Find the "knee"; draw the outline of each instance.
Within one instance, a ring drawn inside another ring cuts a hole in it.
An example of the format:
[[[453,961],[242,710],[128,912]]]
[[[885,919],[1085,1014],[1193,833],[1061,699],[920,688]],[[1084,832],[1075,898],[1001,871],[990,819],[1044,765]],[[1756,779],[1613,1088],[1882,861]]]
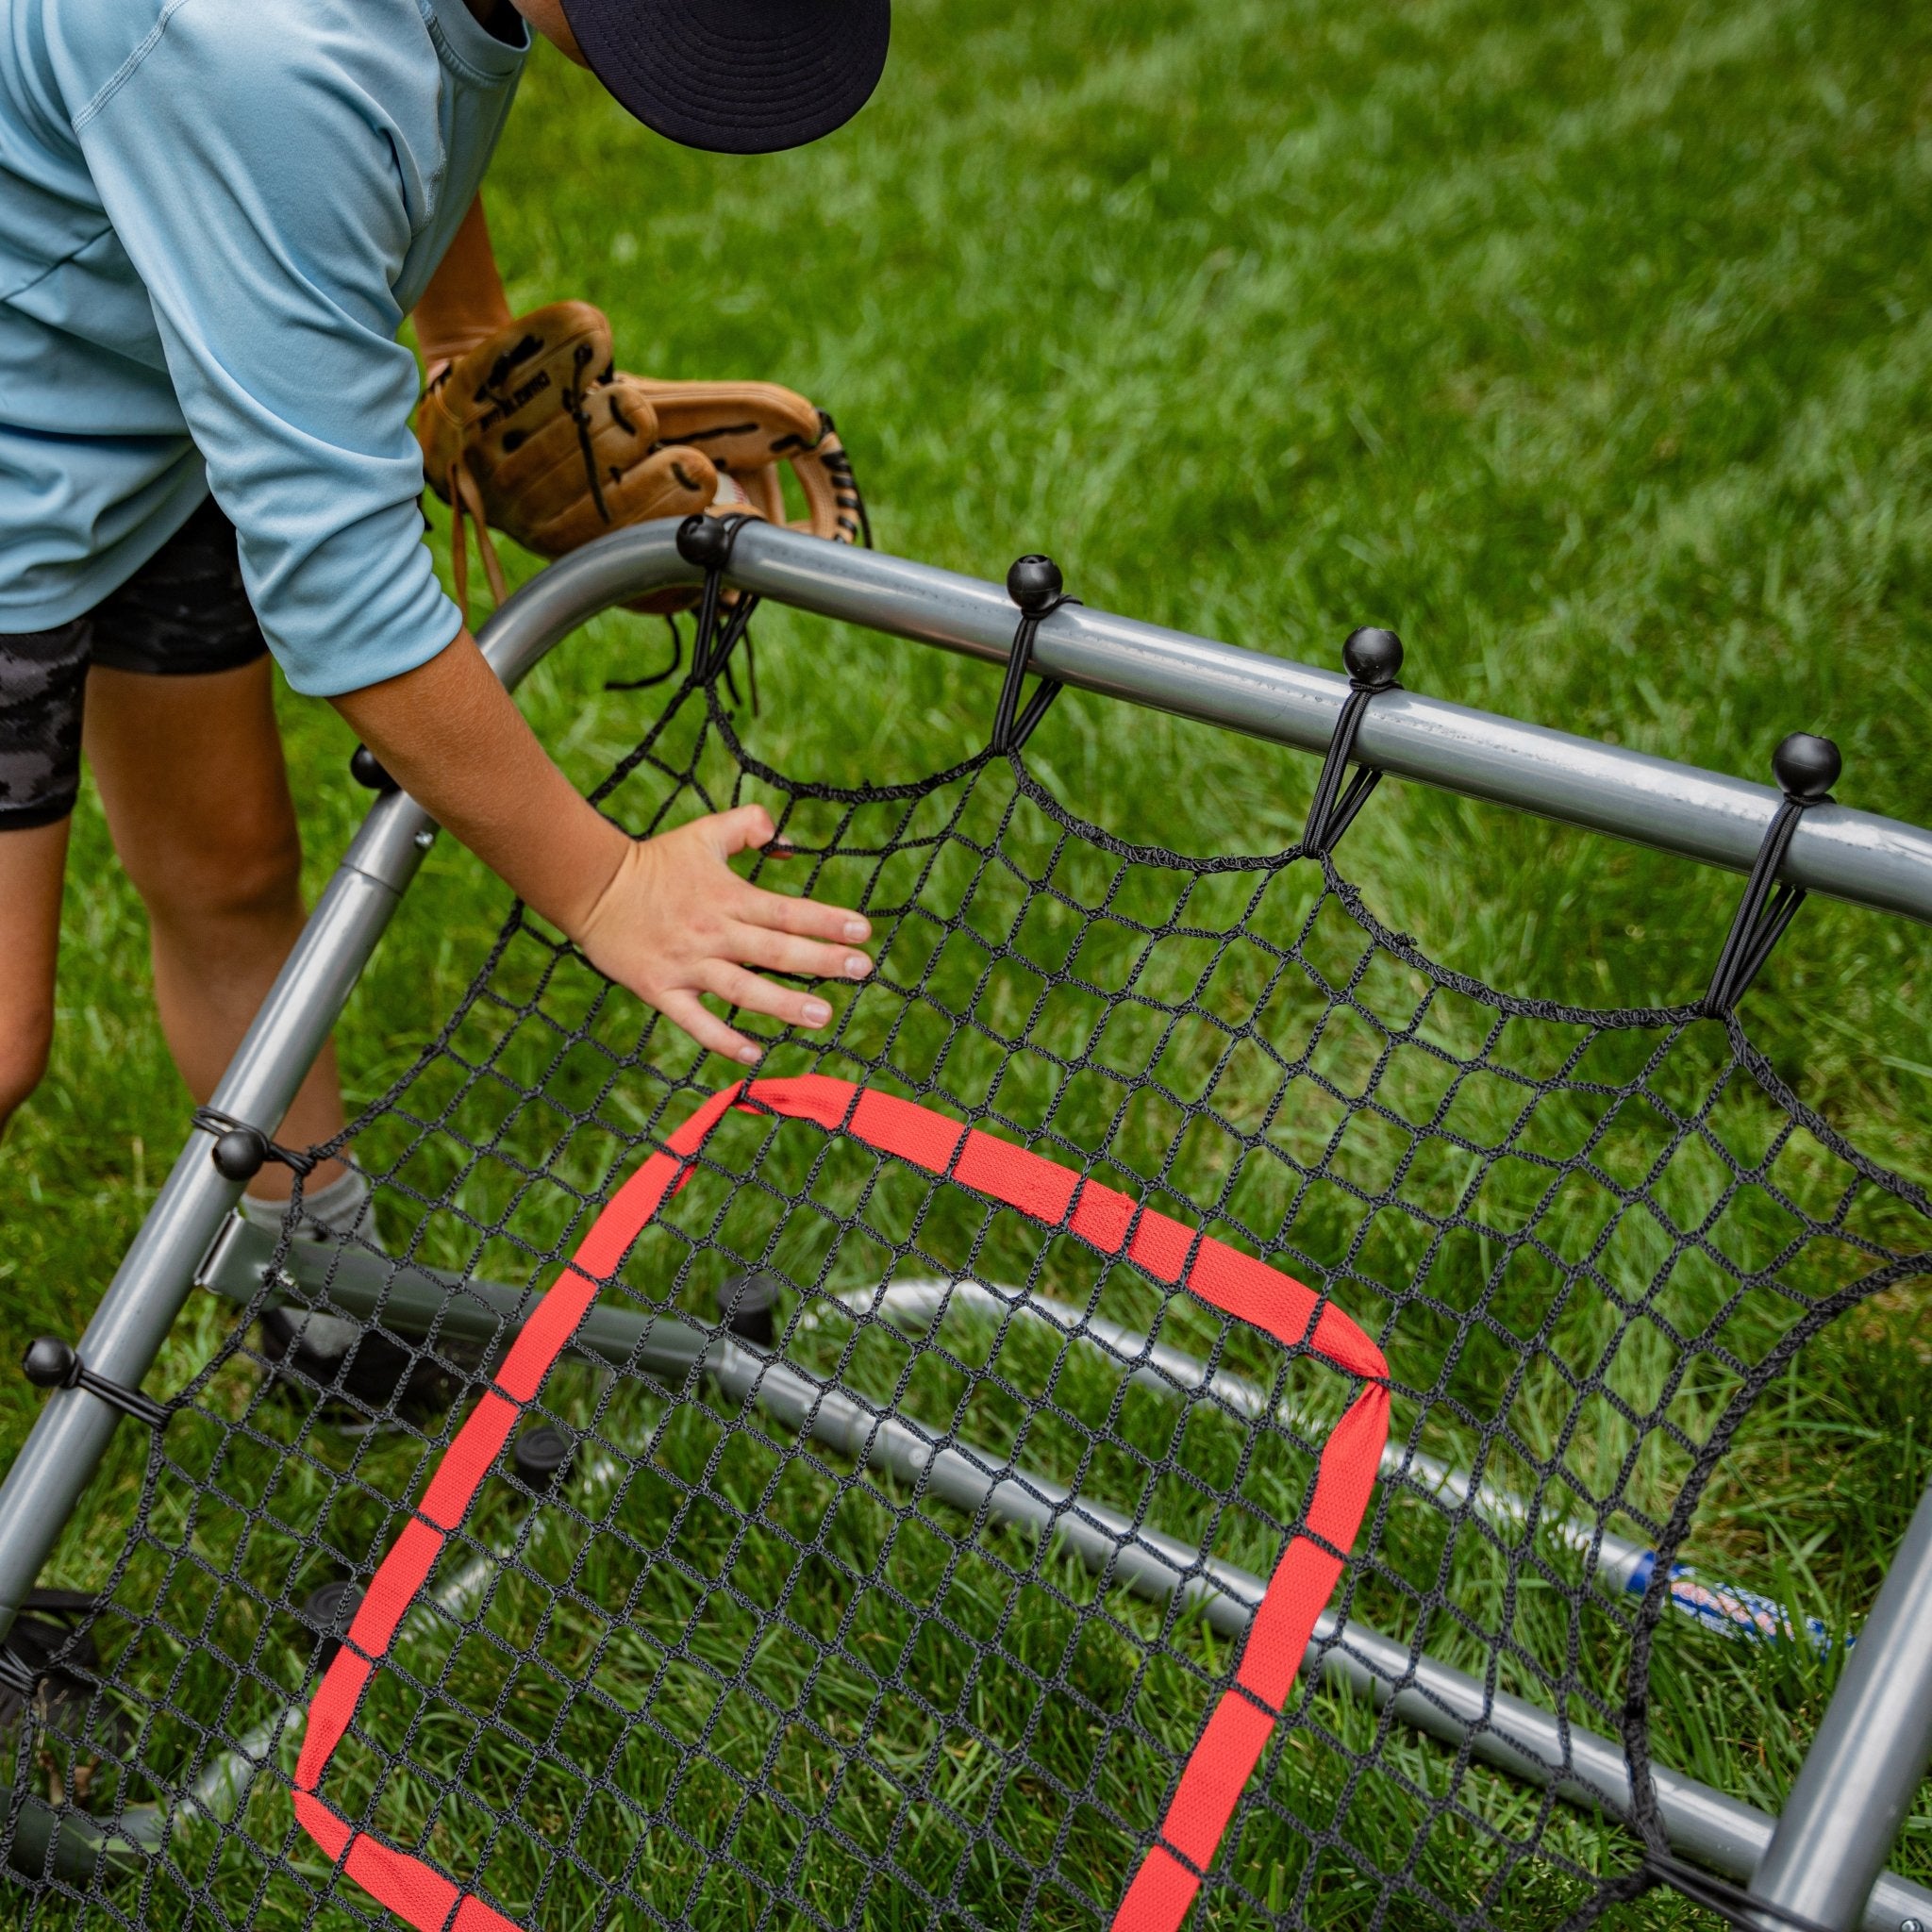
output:
[[[46,1072],[53,1031],[53,1010],[48,1005],[24,1012],[7,1012],[0,1038],[0,1132],[13,1114],[32,1095]]]
[[[292,820],[276,823],[205,828],[198,836],[165,852],[148,855],[134,879],[153,918],[174,926],[285,915],[299,905],[301,846]]]

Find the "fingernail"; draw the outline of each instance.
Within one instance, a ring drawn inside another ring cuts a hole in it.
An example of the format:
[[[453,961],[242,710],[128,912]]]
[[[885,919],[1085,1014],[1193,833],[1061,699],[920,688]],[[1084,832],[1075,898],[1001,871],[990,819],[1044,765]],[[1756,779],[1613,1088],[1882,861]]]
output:
[[[761,1057],[759,1051],[756,1046],[746,1045],[738,1050],[738,1058],[742,1064],[756,1065]]]
[[[858,942],[866,940],[870,935],[871,928],[868,922],[859,918],[852,918],[847,921],[843,929],[843,936],[850,941]]]
[[[864,956],[856,954],[847,957],[844,968],[846,974],[855,979],[867,976],[872,969],[872,961]]]
[[[813,1026],[824,1025],[831,1017],[831,1010],[827,1003],[815,999],[808,999],[804,1002],[801,1009],[805,1024]]]

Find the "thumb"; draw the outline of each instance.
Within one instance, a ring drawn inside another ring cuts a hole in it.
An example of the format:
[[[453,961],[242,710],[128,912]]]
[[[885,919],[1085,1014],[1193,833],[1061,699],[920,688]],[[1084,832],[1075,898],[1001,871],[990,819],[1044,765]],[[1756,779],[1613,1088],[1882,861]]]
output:
[[[741,851],[765,845],[774,838],[775,828],[770,813],[763,805],[750,804],[713,816],[709,822],[713,844],[722,858],[727,858]]]

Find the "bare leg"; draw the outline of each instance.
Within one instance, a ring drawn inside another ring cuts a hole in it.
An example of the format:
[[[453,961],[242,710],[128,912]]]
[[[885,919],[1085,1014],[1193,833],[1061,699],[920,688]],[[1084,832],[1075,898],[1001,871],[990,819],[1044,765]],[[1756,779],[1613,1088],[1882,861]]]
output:
[[[70,823],[64,818],[51,824],[0,832],[0,1130],[38,1084],[45,1069],[53,1031],[55,978],[63,875]]]
[[[300,842],[273,705],[270,665],[265,658],[234,670],[180,676],[142,675],[97,665],[90,672],[83,737],[119,855],[148,908],[158,1008],[174,1058],[197,1103],[207,1102],[301,928]],[[343,1119],[334,1049],[325,1045],[281,1124],[261,1125],[296,1145],[313,1143],[339,1131]],[[271,1163],[249,1185],[257,1198],[285,1199],[291,1182],[288,1170]],[[324,1186],[343,1171],[332,1161],[312,1175],[310,1187]]]

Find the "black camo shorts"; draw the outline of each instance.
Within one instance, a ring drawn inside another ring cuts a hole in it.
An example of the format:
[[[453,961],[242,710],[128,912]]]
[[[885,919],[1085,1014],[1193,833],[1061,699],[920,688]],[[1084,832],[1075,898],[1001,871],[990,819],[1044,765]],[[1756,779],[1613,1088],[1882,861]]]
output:
[[[262,656],[267,648],[242,584],[234,527],[210,497],[134,575],[87,614],[51,630],[0,634],[0,832],[55,823],[72,812],[78,786],[84,694],[90,664],[151,675],[196,675],[233,669]]]

